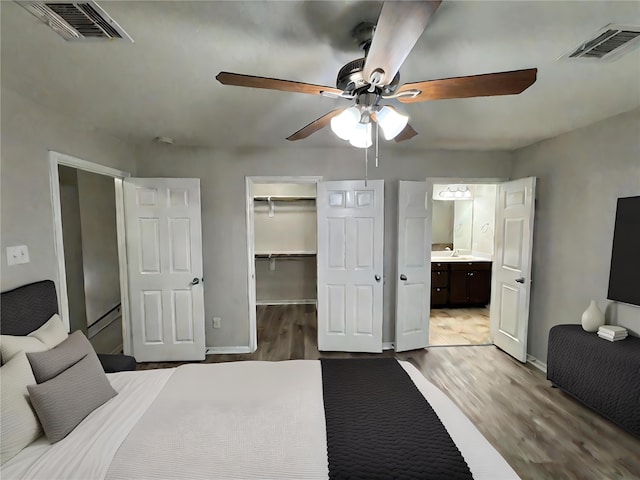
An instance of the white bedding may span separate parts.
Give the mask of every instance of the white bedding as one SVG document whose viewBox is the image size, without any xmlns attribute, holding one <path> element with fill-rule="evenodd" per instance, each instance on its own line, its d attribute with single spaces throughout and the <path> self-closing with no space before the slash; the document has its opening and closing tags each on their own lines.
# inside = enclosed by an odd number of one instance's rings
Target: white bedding
<svg viewBox="0 0 640 480">
<path fill-rule="evenodd" d="M 65 439 L 51 446 L 43 439 L 36 441 L 4 465 L 1 472 L 3 480 L 18 478 L 65 479 L 104 479 L 115 480 L 137 478 L 298 479 L 328 479 L 325 426 L 320 365 L 320 361 L 286 361 L 282 362 L 237 362 L 218 364 L 191 364 L 172 369 L 112 374 L 108 376 L 119 395 L 92 413 Z M 467 462 L 475 480 L 508 480 L 519 479 L 515 472 L 446 395 L 429 382 L 408 362 L 400 362 L 442 421 Z"/>
</svg>

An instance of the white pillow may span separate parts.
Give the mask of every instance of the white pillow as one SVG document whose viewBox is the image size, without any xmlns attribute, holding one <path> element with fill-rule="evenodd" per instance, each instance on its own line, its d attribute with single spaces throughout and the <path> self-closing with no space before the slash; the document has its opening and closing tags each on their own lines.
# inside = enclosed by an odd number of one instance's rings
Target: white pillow
<svg viewBox="0 0 640 480">
<path fill-rule="evenodd" d="M 42 434 L 41 426 L 32 407 L 27 390 L 27 385 L 35 384 L 35 379 L 29 362 L 24 352 L 19 352 L 0 368 L 0 421 L 1 425 L 0 434 L 0 464 L 3 464 L 19 452 Z"/>
<path fill-rule="evenodd" d="M 48 321 L 39 328 L 26 336 L 22 336 L 0 335 L 0 353 L 2 356 L 2 363 L 6 362 L 19 352 L 23 351 L 27 353 L 45 351 L 51 349 L 67 339 L 68 334 L 61 319 L 58 314 L 54 314 Z"/>
</svg>

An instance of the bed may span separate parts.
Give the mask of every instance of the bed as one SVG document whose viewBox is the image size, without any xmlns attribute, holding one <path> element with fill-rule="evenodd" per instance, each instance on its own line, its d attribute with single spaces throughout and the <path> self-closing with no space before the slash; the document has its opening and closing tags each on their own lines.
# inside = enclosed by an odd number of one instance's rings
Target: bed
<svg viewBox="0 0 640 480">
<path fill-rule="evenodd" d="M 187 364 L 175 368 L 102 374 L 116 394 L 86 416 L 63 438 L 53 443 L 43 434 L 2 465 L 1 476 L 4 480 L 13 478 L 152 479 L 168 478 L 273 479 L 406 478 L 511 480 L 519 478 L 516 473 L 446 395 L 425 379 L 412 364 L 391 359 L 330 360 L 296 360 L 277 362 L 235 362 L 216 364 Z M 50 355 L 66 347 L 62 344 L 38 355 Z"/>
</svg>

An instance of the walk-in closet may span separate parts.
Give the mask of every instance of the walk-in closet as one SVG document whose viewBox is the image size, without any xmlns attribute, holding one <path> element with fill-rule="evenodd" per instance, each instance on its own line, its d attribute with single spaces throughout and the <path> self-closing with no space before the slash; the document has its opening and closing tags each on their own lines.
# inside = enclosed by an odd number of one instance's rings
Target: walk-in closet
<svg viewBox="0 0 640 480">
<path fill-rule="evenodd" d="M 271 183 L 271 184 L 254 184 L 254 242 L 256 285 L 256 305 L 316 304 L 316 184 Z"/>
<path fill-rule="evenodd" d="M 264 318 L 267 310 L 269 319 L 285 314 L 288 305 L 309 305 L 314 311 L 317 302 L 316 243 L 317 236 L 316 215 L 316 183 L 253 183 L 253 217 L 255 276 L 255 295 L 258 320 Z M 257 325 L 259 330 L 265 326 Z"/>
</svg>

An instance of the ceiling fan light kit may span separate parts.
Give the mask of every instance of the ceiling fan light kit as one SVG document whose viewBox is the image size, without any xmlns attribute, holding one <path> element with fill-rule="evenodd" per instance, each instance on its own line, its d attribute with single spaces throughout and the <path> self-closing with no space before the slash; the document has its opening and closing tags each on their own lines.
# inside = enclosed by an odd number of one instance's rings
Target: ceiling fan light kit
<svg viewBox="0 0 640 480">
<path fill-rule="evenodd" d="M 361 114 L 359 110 L 356 106 L 352 106 L 343 110 L 341 113 L 331 119 L 330 125 L 332 130 L 337 136 L 343 140 L 350 140 L 355 131 L 356 125 L 360 122 Z"/>
<path fill-rule="evenodd" d="M 369 112 L 367 107 L 363 107 L 359 105 L 356 105 L 345 109 L 339 114 L 331 119 L 330 123 L 332 131 L 341 139 L 349 141 L 350 144 L 358 148 L 367 148 L 372 145 L 371 132 L 371 125 L 372 117 Z M 393 139 L 403 131 L 408 122 L 408 117 L 397 112 L 394 108 L 387 106 L 382 106 L 375 114 L 375 121 L 382 129 L 384 137 L 387 141 Z"/>
<path fill-rule="evenodd" d="M 409 117 L 398 113 L 394 108 L 387 106 L 383 106 L 376 114 L 377 122 L 382 129 L 385 140 L 390 140 L 395 138 L 407 125 Z"/>
<path fill-rule="evenodd" d="M 357 123 L 354 127 L 351 135 L 349 139 L 349 143 L 353 146 L 357 148 L 368 148 L 372 145 L 371 130 L 371 123 Z"/>
</svg>

